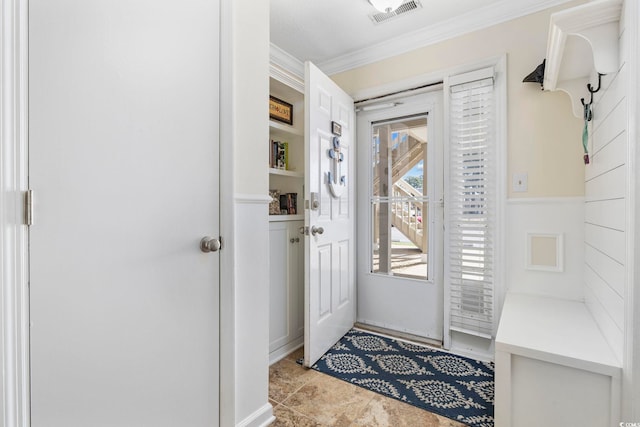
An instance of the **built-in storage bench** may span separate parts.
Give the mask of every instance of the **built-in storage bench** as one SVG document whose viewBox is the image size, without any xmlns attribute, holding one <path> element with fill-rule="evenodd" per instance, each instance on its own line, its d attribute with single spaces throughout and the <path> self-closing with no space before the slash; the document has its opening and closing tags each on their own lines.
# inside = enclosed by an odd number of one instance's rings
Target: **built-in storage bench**
<svg viewBox="0 0 640 427">
<path fill-rule="evenodd" d="M 620 396 L 621 366 L 585 305 L 581 302 L 521 294 L 509 293 L 505 300 L 495 343 L 495 380 L 496 390 L 495 413 L 496 427 L 517 427 L 562 426 L 601 427 L 618 425 L 620 414 Z"/>
</svg>

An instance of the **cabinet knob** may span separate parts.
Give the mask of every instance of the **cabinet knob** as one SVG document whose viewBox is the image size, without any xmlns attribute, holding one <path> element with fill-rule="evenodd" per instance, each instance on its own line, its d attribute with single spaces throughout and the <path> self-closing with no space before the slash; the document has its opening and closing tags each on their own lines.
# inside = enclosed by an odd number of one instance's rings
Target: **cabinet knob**
<svg viewBox="0 0 640 427">
<path fill-rule="evenodd" d="M 290 243 L 294 244 L 293 243 L 295 242 L 295 239 L 294 238 L 290 238 Z"/>
</svg>

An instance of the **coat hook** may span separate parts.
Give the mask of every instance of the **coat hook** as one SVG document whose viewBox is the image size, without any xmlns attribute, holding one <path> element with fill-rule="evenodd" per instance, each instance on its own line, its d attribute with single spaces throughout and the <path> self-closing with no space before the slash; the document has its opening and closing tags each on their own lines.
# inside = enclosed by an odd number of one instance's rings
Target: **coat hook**
<svg viewBox="0 0 640 427">
<path fill-rule="evenodd" d="M 605 74 L 598 73 L 598 84 L 597 89 L 593 90 L 592 86 L 589 82 L 587 85 L 587 88 L 591 94 L 596 93 L 601 89 L 601 77 Z M 591 102 L 592 104 L 592 101 Z"/>
</svg>

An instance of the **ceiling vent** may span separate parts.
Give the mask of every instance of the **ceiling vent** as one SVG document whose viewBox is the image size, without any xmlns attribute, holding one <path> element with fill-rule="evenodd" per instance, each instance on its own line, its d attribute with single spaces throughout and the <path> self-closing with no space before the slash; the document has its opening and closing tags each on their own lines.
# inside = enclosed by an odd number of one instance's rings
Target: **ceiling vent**
<svg viewBox="0 0 640 427">
<path fill-rule="evenodd" d="M 368 15 L 374 24 L 378 24 L 389 21 L 393 19 L 403 15 L 417 10 L 422 7 L 422 6 L 419 0 L 409 0 L 400 5 L 396 10 L 389 13 L 375 13 Z"/>
</svg>

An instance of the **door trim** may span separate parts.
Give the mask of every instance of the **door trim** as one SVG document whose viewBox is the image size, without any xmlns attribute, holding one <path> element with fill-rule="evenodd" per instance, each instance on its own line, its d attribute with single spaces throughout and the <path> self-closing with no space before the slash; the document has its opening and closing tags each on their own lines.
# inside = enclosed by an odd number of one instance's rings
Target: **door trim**
<svg viewBox="0 0 640 427">
<path fill-rule="evenodd" d="M 0 321 L 2 332 L 1 344 L 2 368 L 6 374 L 3 380 L 1 409 L 2 427 L 30 425 L 29 348 L 29 302 L 28 279 L 28 229 L 24 222 L 23 194 L 28 188 L 27 156 L 28 142 L 28 42 L 28 0 L 1 0 L 0 19 L 4 43 L 0 45 L 1 64 L 0 76 L 2 97 L 0 147 L 3 173 L 0 177 L 0 221 L 0 242 L 2 246 L 2 274 L 0 279 L 2 310 Z"/>
<path fill-rule="evenodd" d="M 233 267 L 235 263 L 234 247 L 235 237 L 235 209 L 233 185 L 220 185 L 219 193 L 220 201 L 220 234 L 224 233 L 225 247 L 220 253 L 220 286 L 219 359 L 219 413 L 220 425 L 235 425 L 236 390 L 235 381 L 235 275 Z M 232 0 L 220 0 L 220 37 L 219 110 L 219 141 L 234 141 L 233 122 L 233 60 L 232 44 L 233 34 L 233 7 Z M 234 171 L 234 152 L 231 144 L 219 143 L 219 158 L 228 160 L 219 162 L 220 182 L 233 182 Z"/>
</svg>

